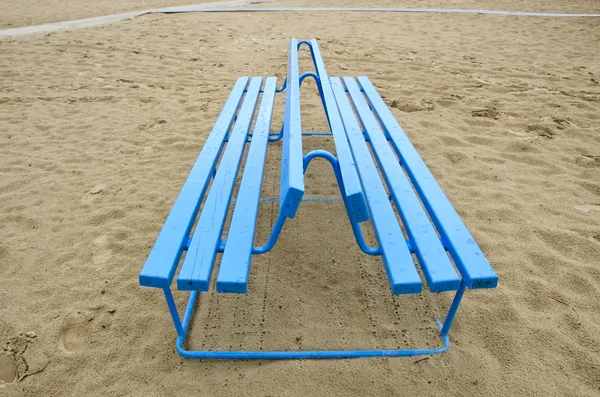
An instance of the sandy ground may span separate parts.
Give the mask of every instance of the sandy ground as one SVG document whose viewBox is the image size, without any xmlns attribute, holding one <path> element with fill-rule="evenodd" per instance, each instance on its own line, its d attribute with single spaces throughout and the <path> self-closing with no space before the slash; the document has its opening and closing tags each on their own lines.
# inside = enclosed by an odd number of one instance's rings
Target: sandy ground
<svg viewBox="0 0 600 397">
<path fill-rule="evenodd" d="M 515 395 L 600 396 L 600 134 L 599 20 L 462 15 L 302 13 L 276 14 L 219 14 L 153 15 L 106 26 L 0 41 L 0 336 L 7 343 L 0 357 L 0 395 L 16 396 L 313 395 Z M 161 291 L 138 287 L 138 273 L 237 75 L 284 75 L 288 40 L 290 36 L 319 38 L 330 75 L 370 75 L 500 276 L 498 289 L 468 292 L 451 333 L 450 351 L 421 362 L 411 358 L 281 362 L 195 361 L 182 359 L 175 353 L 175 335 Z M 392 297 L 380 261 L 357 250 L 340 202 L 303 203 L 297 218 L 287 224 L 273 253 L 254 259 L 248 296 L 205 296 L 195 318 L 189 347 L 260 349 L 373 348 L 439 345 L 433 316 L 443 314 L 451 300 L 450 294 Z M 325 163 L 314 162 L 306 178 L 307 196 L 337 196 L 332 172 Z M 326 120 L 311 82 L 302 91 L 304 129 L 325 130 Z M 263 197 L 277 195 L 278 146 L 270 148 Z M 265 242 L 276 212 L 275 204 L 262 204 L 256 242 Z M 329 138 L 305 139 L 305 149 L 334 149 Z M 573 11 L 591 11 L 595 2 L 573 2 Z M 550 1 L 546 11 L 566 11 L 566 4 Z M 283 104 L 278 100 L 273 131 L 281 121 Z M 308 56 L 302 55 L 302 70 L 309 70 Z M 183 304 L 187 295 L 176 293 L 177 302 Z M 508 10 L 511 1 L 496 6 Z"/>
<path fill-rule="evenodd" d="M 5 29 L 54 22 L 58 22 L 134 11 L 151 9 L 163 7 L 205 3 L 212 2 L 215 0 L 143 0 L 139 1 L 123 0 L 97 0 L 91 1 L 69 0 L 27 0 L 12 2 L 2 0 L 0 4 L 0 29 Z"/>
<path fill-rule="evenodd" d="M 218 0 L 143 0 L 139 1 L 123 0 L 82 1 L 74 0 L 21 0 L 17 2 L 0 1 L 0 29 L 4 29 L 55 22 L 59 22 L 84 18 L 165 7 L 218 2 Z M 576 13 L 600 13 L 600 4 L 597 0 L 551 1 L 536 1 L 504 0 L 500 3 L 490 0 L 421 0 L 417 2 L 405 0 L 340 0 L 333 3 L 326 3 L 320 0 L 283 0 L 272 3 L 268 2 L 263 4 L 257 3 L 250 5 L 254 7 L 369 7 L 388 7 L 461 8 L 499 10 Z"/>
</svg>

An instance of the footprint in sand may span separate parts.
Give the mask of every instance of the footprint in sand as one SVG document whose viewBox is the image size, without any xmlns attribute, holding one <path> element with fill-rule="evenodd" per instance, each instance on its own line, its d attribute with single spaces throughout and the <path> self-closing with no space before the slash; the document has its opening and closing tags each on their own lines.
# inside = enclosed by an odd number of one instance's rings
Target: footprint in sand
<svg viewBox="0 0 600 397">
<path fill-rule="evenodd" d="M 70 326 L 62 330 L 59 337 L 59 347 L 64 351 L 68 353 L 75 353 L 79 352 L 83 350 L 87 342 L 88 336 L 88 332 L 85 326 L 81 324 Z"/>
<path fill-rule="evenodd" d="M 401 102 L 397 100 L 392 100 L 389 104 L 390 107 L 398 109 L 404 112 L 410 113 L 422 111 L 431 111 L 435 110 L 435 105 L 429 101 L 423 100 L 419 103 L 415 102 Z"/>
<path fill-rule="evenodd" d="M 15 381 L 17 377 L 17 366 L 12 357 L 4 353 L 0 353 L 0 387 L 6 384 L 11 383 Z"/>
<path fill-rule="evenodd" d="M 7 384 L 23 380 L 25 377 L 33 375 L 43 371 L 49 363 L 49 359 L 39 346 L 31 345 L 35 343 L 37 336 L 33 330 L 7 338 L 3 348 L 3 352 L 0 353 L 0 388 Z"/>
<path fill-rule="evenodd" d="M 472 117 L 483 117 L 493 119 L 499 119 L 499 114 L 498 110 L 494 107 L 486 107 L 483 109 L 475 110 L 471 112 Z"/>
<path fill-rule="evenodd" d="M 111 258 L 112 254 L 112 250 L 108 248 L 108 236 L 104 235 L 99 237 L 93 240 L 94 246 L 92 249 L 93 253 L 92 260 L 95 265 L 100 265 L 105 263 Z"/>
<path fill-rule="evenodd" d="M 83 204 L 91 204 L 94 200 L 96 195 L 100 194 L 105 188 L 106 187 L 103 183 L 98 185 L 94 186 L 90 191 L 84 194 L 81 200 L 82 205 Z"/>
<path fill-rule="evenodd" d="M 84 349 L 88 342 L 89 336 L 89 330 L 87 324 L 94 318 L 89 314 L 78 312 L 68 314 L 60 333 L 58 343 L 60 349 L 67 353 L 75 353 L 80 352 Z"/>
</svg>

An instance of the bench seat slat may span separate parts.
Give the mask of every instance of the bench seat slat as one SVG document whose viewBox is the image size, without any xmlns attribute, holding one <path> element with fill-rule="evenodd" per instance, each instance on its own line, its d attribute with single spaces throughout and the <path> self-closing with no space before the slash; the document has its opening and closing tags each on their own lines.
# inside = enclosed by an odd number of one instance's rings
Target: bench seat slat
<svg viewBox="0 0 600 397">
<path fill-rule="evenodd" d="M 342 178 L 345 197 L 347 204 L 347 208 L 350 220 L 356 223 L 363 222 L 369 219 L 369 215 L 364 195 L 361 187 L 353 157 L 350 149 L 344 128 L 335 99 L 324 63 L 320 51 L 317 41 L 314 38 L 311 42 L 314 60 L 321 85 L 324 101 L 324 105 L 330 127 L 333 137 Z"/>
<path fill-rule="evenodd" d="M 237 200 L 228 234 L 227 241 L 221 262 L 216 283 L 217 291 L 223 293 L 246 293 L 251 260 L 252 247 L 254 242 L 255 230 L 258 213 L 261 189 L 274 103 L 277 81 L 277 77 L 267 77 L 262 98 L 255 125 Z"/>
<path fill-rule="evenodd" d="M 358 80 L 376 115 L 390 137 L 393 146 L 434 223 L 463 278 L 468 288 L 495 288 L 499 279 L 454 208 L 393 115 L 367 77 L 361 76 Z"/>
<path fill-rule="evenodd" d="M 254 77 L 251 81 L 235 124 L 219 165 L 209 193 L 200 216 L 177 281 L 178 290 L 190 290 L 207 291 L 209 286 L 216 253 L 220 243 L 223 228 L 248 134 L 255 110 L 262 81 L 261 77 Z"/>
<path fill-rule="evenodd" d="M 418 293 L 422 291 L 422 282 L 415 267 L 412 256 L 407 246 L 402 232 L 387 196 L 386 191 L 361 130 L 351 105 L 339 78 L 330 78 L 331 84 L 343 121 L 365 194 L 377 240 L 382 253 L 383 260 L 391 288 L 393 294 L 403 294 Z"/>
<path fill-rule="evenodd" d="M 280 194 L 280 212 L 285 216 L 292 219 L 296 213 L 302 199 L 304 192 L 303 158 L 302 143 L 302 136 L 300 114 L 300 97 L 297 40 L 293 38 L 290 44 L 288 62 L 288 68 L 285 109 L 283 130 L 282 149 L 282 160 Z"/>
<path fill-rule="evenodd" d="M 168 288 L 171 283 L 181 256 L 187 242 L 188 237 L 215 166 L 216 161 L 222 149 L 224 141 L 229 131 L 249 80 L 248 77 L 240 77 L 234 86 L 197 159 L 190 172 L 185 183 L 168 216 L 151 251 L 139 276 L 140 285 L 149 287 Z"/>
<path fill-rule="evenodd" d="M 417 196 L 387 140 L 378 122 L 355 81 L 353 77 L 344 77 L 343 80 L 347 88 L 359 118 L 368 136 L 375 156 L 414 249 L 428 284 L 429 289 L 434 292 L 457 290 L 460 284 L 460 279 L 439 239 L 437 234 Z"/>
</svg>

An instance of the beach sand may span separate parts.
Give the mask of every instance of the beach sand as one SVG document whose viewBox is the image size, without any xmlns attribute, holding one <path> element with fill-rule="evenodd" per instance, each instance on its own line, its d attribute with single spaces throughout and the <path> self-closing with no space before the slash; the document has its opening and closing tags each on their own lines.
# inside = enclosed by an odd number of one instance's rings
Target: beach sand
<svg viewBox="0 0 600 397">
<path fill-rule="evenodd" d="M 6 1 L 0 2 L 0 29 L 4 29 L 55 22 L 59 22 L 107 15 L 175 6 L 215 2 L 211 0 L 144 0 L 140 1 L 122 0 L 81 1 L 77 0 L 46 0 L 42 2 L 38 0 L 23 0 L 16 2 L 10 2 Z"/>
<path fill-rule="evenodd" d="M 303 396 L 482 395 L 599 396 L 600 390 L 600 104 L 599 19 L 471 15 L 308 12 L 150 15 L 115 24 L 0 40 L 0 338 L 7 343 L 0 357 L 0 396 L 137 396 L 198 395 Z M 179 358 L 175 350 L 176 333 L 160 290 L 139 287 L 138 274 L 237 76 L 285 76 L 289 38 L 318 39 L 330 75 L 369 75 L 500 276 L 497 289 L 468 291 L 452 328 L 450 349 L 441 356 L 323 361 L 196 361 Z M 287 223 L 273 252 L 254 259 L 247 296 L 203 294 L 188 344 L 189 348 L 260 349 L 394 348 L 440 346 L 434 317 L 446 314 L 452 294 L 391 295 L 381 260 L 360 253 L 340 202 L 303 202 L 296 218 Z M 306 197 L 335 197 L 339 194 L 328 163 L 316 160 L 306 175 Z M 302 87 L 302 123 L 305 131 L 326 131 L 327 123 L 313 81 Z M 277 197 L 280 153 L 277 143 L 269 149 L 262 197 Z M 550 2 L 520 10 L 598 12 L 597 1 Z M 264 244 L 277 213 L 277 204 L 261 204 L 256 244 Z M 304 149 L 333 149 L 331 138 L 305 138 Z M 445 5 L 472 8 L 476 2 L 419 2 L 419 6 Z M 272 130 L 278 130 L 283 114 L 283 100 L 278 98 Z M 301 70 L 312 70 L 308 54 L 301 52 Z M 31 21 L 46 22 L 41 11 L 30 8 Z M 495 9 L 516 9 L 515 1 L 500 1 Z M 176 301 L 183 306 L 188 294 L 175 292 Z M 90 14 L 65 12 L 58 20 Z M 365 228 L 369 242 L 374 245 L 373 233 Z M 287 0 L 280 5 L 307 5 Z"/>
</svg>

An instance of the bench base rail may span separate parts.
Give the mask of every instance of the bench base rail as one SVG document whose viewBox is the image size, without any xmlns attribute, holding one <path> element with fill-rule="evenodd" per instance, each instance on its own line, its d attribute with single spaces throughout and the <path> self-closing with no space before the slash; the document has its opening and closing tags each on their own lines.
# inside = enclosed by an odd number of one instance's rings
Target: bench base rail
<svg viewBox="0 0 600 397">
<path fill-rule="evenodd" d="M 448 333 L 466 288 L 464 281 L 455 295 L 449 310 L 443 323 L 436 317 L 436 321 L 440 330 L 442 347 L 421 349 L 351 350 L 327 350 L 305 351 L 194 351 L 186 350 L 184 346 L 193 313 L 200 296 L 199 291 L 192 291 L 182 321 L 180 317 L 170 289 L 164 289 L 166 300 L 178 335 L 176 344 L 176 348 L 179 355 L 185 358 L 196 359 L 258 359 L 262 360 L 273 359 L 331 359 L 377 357 L 407 357 L 440 354 L 448 349 L 450 343 Z"/>
<path fill-rule="evenodd" d="M 422 349 L 367 350 L 299 351 L 194 351 L 186 350 L 184 346 L 190 323 L 196 304 L 199 300 L 200 291 L 192 291 L 182 320 L 180 317 L 171 290 L 167 288 L 163 289 L 169 310 L 178 335 L 176 346 L 178 353 L 184 358 L 207 359 L 329 359 L 375 357 L 401 357 L 440 354 L 446 351 L 449 346 L 448 334 L 458 308 L 467 287 L 465 282 L 461 282 L 443 323 L 436 317 L 436 321 L 440 330 L 442 347 Z M 317 158 L 322 158 L 329 162 L 332 167 L 343 197 L 335 199 L 346 202 L 343 196 L 342 181 L 338 161 L 332 153 L 324 150 L 316 150 L 304 155 L 303 164 L 305 173 L 311 161 Z M 286 217 L 279 216 L 267 244 L 262 247 L 253 247 L 253 254 L 262 254 L 271 250 L 283 226 Z M 352 227 L 357 242 L 362 251 L 371 255 L 380 255 L 379 248 L 369 247 L 364 240 L 359 223 L 351 222 Z M 328 198 L 304 198 L 303 201 L 328 200 Z M 271 199 L 268 201 L 276 201 L 279 199 Z"/>
</svg>

